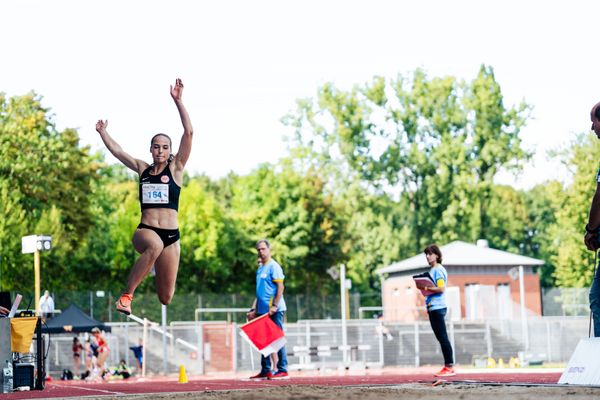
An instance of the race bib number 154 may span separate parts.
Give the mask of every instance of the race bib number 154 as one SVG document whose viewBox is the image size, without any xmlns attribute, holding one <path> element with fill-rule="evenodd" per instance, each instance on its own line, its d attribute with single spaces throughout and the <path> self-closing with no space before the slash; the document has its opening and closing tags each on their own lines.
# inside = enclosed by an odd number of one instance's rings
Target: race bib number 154
<svg viewBox="0 0 600 400">
<path fill-rule="evenodd" d="M 142 202 L 145 204 L 165 204 L 169 202 L 169 188 L 168 184 L 142 184 Z"/>
</svg>

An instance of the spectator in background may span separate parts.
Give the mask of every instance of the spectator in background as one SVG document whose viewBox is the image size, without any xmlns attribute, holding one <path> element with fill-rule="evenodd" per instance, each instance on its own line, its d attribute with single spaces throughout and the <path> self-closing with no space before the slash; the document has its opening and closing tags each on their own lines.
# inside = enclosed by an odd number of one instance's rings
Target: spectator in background
<svg viewBox="0 0 600 400">
<path fill-rule="evenodd" d="M 86 371 L 81 375 L 81 379 L 86 379 L 90 376 L 95 367 L 95 362 L 97 351 L 97 345 L 94 337 L 90 336 L 86 341 L 84 346 L 85 356 L 85 361 Z"/>
<path fill-rule="evenodd" d="M 79 378 L 81 362 L 81 355 L 83 350 L 83 346 L 79 340 L 77 336 L 76 335 L 73 339 L 72 347 L 73 357 L 73 373 L 75 377 Z"/>
<path fill-rule="evenodd" d="M 54 312 L 54 307 L 55 307 L 53 298 L 50 295 L 48 290 L 44 291 L 44 295 L 40 297 L 39 304 L 39 311 L 42 318 L 46 319 L 50 317 L 51 317 Z"/>
<path fill-rule="evenodd" d="M 131 370 L 124 360 L 122 359 L 119 364 L 112 373 L 113 376 L 118 377 L 122 377 L 123 379 L 127 379 L 132 376 Z"/>
<path fill-rule="evenodd" d="M 141 371 L 142 370 L 143 362 L 143 339 L 139 337 L 139 342 L 138 346 L 131 346 L 130 349 L 132 350 L 137 361 L 137 365 L 139 370 Z"/>
<path fill-rule="evenodd" d="M 106 371 L 105 367 L 105 363 L 107 359 L 109 353 L 109 349 L 107 341 L 101 333 L 100 328 L 94 327 L 91 331 L 96 340 L 98 346 L 97 361 L 97 366 L 99 371 L 99 375 L 103 377 Z"/>
<path fill-rule="evenodd" d="M 389 341 L 393 340 L 393 336 L 388 328 L 384 325 L 384 321 L 383 314 L 380 313 L 375 315 L 379 323 L 376 327 L 376 331 L 378 336 L 385 336 L 388 341 Z"/>
</svg>

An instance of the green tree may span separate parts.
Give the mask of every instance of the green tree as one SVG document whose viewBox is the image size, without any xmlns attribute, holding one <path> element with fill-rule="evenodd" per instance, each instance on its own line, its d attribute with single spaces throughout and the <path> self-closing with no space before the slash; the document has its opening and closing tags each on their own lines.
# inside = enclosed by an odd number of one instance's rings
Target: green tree
<svg viewBox="0 0 600 400">
<path fill-rule="evenodd" d="M 591 201 L 596 188 L 597 157 L 600 152 L 600 142 L 593 134 L 579 135 L 565 155 L 567 165 L 571 167 L 573 174 L 572 183 L 567 187 L 560 206 L 556 214 L 556 224 L 551 231 L 554 238 L 553 246 L 558 250 L 551 260 L 555 267 L 554 276 L 558 285 L 568 287 L 585 287 L 590 285 L 593 279 L 594 263 L 594 253 L 587 250 L 583 242 L 584 232 L 583 228 L 587 223 Z"/>
<path fill-rule="evenodd" d="M 505 107 L 500 85 L 496 82 L 492 67 L 481 66 L 478 76 L 465 88 L 464 102 L 469 119 L 468 132 L 470 166 L 476 178 L 476 184 L 475 189 L 478 200 L 479 216 L 479 238 L 487 238 L 487 230 L 490 223 L 488 208 L 490 203 L 493 180 L 500 169 L 517 170 L 521 167 L 522 162 L 530 157 L 529 153 L 525 152 L 521 146 L 520 131 L 525 124 L 530 107 L 523 102 L 516 107 L 509 108 Z"/>
<path fill-rule="evenodd" d="M 242 224 L 248 243 L 248 253 L 252 255 L 247 264 L 249 270 L 254 272 L 256 268 L 256 254 L 254 250 L 255 241 L 262 238 L 267 238 L 272 241 L 274 258 L 281 263 L 286 274 L 286 290 L 309 293 L 326 293 L 334 290 L 335 282 L 324 279 L 328 268 L 345 260 L 341 248 L 346 223 L 341 217 L 332 195 L 325 190 L 325 182 L 315 170 L 304 174 L 295 173 L 288 159 L 276 167 L 265 163 L 248 176 L 237 178 L 232 189 L 231 208 L 232 216 Z"/>
<path fill-rule="evenodd" d="M 20 265 L 26 259 L 21 256 L 9 253 L 20 247 L 21 234 L 42 234 L 36 229 L 48 229 L 55 233 L 63 251 L 57 250 L 47 254 L 48 263 L 64 268 L 71 264 L 67 252 L 78 247 L 80 239 L 84 236 L 93 222 L 89 195 L 92 182 L 96 179 L 97 163 L 90 155 L 88 147 L 80 147 L 77 132 L 71 128 L 60 132 L 56 130 L 50 110 L 41 106 L 41 97 L 33 93 L 9 98 L 0 93 L 0 180 L 10 183 L 11 197 L 19 199 L 19 207 L 11 223 L 19 221 L 19 230 L 15 229 L 0 248 L 0 257 L 4 262 L 4 278 L 10 282 L 24 282 Z M 15 206 L 12 202 L 2 202 L 4 216 Z"/>
<path fill-rule="evenodd" d="M 32 263 L 25 264 L 23 255 L 21 257 L 21 237 L 27 235 L 26 228 L 26 214 L 20 205 L 21 201 L 21 194 L 13 189 L 8 179 L 0 177 L 0 205 L 2 206 L 3 218 L 0 218 L 0 288 L 4 290 L 17 289 L 18 282 L 24 282 L 16 278 L 15 273 L 23 273 L 23 278 L 25 274 L 25 268 L 18 268 L 19 265 L 33 265 Z M 32 279 L 33 273 L 26 277 Z"/>
<path fill-rule="evenodd" d="M 182 251 L 180 273 L 178 287 L 197 292 L 210 291 L 222 293 L 238 293 L 247 289 L 252 286 L 252 271 L 248 269 L 248 264 L 252 260 L 246 241 L 244 231 L 239 227 L 240 223 L 231 217 L 226 208 L 226 203 L 219 198 L 216 190 L 218 186 L 203 177 L 197 177 L 190 180 L 188 185 L 183 189 L 179 216 L 182 235 L 181 244 Z"/>
<path fill-rule="evenodd" d="M 555 267 L 553 263 L 557 255 L 559 249 L 556 242 L 556 238 L 559 231 L 557 225 L 557 217 L 558 213 L 567 202 L 565 191 L 562 184 L 556 181 L 551 181 L 537 185 L 530 190 L 523 193 L 528 214 L 527 221 L 522 249 L 522 254 L 543 260 L 547 263 L 542 267 L 540 277 L 542 287 L 555 287 L 555 279 L 554 275 Z"/>
<path fill-rule="evenodd" d="M 346 256 L 347 275 L 353 281 L 353 291 L 364 293 L 380 291 L 380 278 L 374 273 L 377 269 L 386 266 L 400 258 L 414 255 L 410 228 L 409 207 L 406 201 L 396 202 L 387 195 L 383 194 L 371 194 L 355 182 L 336 197 L 336 203 L 345 214 L 345 218 L 348 222 L 342 250 Z"/>
<path fill-rule="evenodd" d="M 486 234 L 484 225 L 489 225 L 485 204 L 489 203 L 493 178 L 500 169 L 518 168 L 519 162 L 528 156 L 520 147 L 519 132 L 524 123 L 528 107 L 523 104 L 516 108 L 505 108 L 502 95 L 491 68 L 482 66 L 478 76 L 471 84 L 462 83 L 452 77 L 428 78 L 423 70 L 418 70 L 410 77 L 399 76 L 388 81 L 379 77 L 364 85 L 345 91 L 328 84 L 318 90 L 316 100 L 299 100 L 297 110 L 284 119 L 285 123 L 295 128 L 300 152 L 312 147 L 323 155 L 310 158 L 317 163 L 334 163 L 341 158 L 351 171 L 355 171 L 362 180 L 377 189 L 394 189 L 409 201 L 412 218 L 411 227 L 414 251 L 420 251 L 423 245 L 439 235 L 439 221 L 444 223 L 442 235 L 460 237 Z M 476 208 L 479 214 L 476 221 L 472 216 Z"/>
<path fill-rule="evenodd" d="M 526 204 L 522 194 L 520 192 L 509 186 L 496 185 L 491 187 L 487 204 L 487 217 L 486 238 L 492 247 L 519 254 L 523 252 L 523 244 L 525 240 L 526 228 L 529 222 Z"/>
</svg>

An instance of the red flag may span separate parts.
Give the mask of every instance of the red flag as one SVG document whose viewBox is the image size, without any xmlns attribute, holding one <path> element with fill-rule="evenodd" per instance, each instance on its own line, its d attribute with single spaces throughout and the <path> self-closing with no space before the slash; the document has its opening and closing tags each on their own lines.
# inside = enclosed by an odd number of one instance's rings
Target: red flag
<svg viewBox="0 0 600 400">
<path fill-rule="evenodd" d="M 268 317 L 268 313 L 267 313 L 241 326 L 241 334 L 251 345 L 265 357 L 279 350 L 285 345 L 286 341 L 283 330 L 273 322 L 271 318 Z"/>
</svg>

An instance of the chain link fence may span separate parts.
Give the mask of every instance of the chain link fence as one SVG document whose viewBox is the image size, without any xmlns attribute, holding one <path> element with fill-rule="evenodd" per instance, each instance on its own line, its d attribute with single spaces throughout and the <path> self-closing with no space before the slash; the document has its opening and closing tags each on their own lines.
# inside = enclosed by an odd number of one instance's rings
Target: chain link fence
<svg viewBox="0 0 600 400">
<path fill-rule="evenodd" d="M 289 370 L 305 370 L 345 368 L 377 368 L 387 366 L 413 367 L 442 364 L 443 360 L 440 348 L 427 320 L 410 323 L 383 323 L 371 319 L 347 321 L 346 341 L 344 342 L 341 320 L 306 320 L 285 324 Z M 521 321 L 509 320 L 462 322 L 448 322 L 448 331 L 458 365 L 481 367 L 488 357 L 508 363 L 509 359 L 516 358 L 527 364 L 562 364 L 568 361 L 579 340 L 588 336 L 589 321 L 588 317 L 540 317 L 527 320 L 525 332 Z M 240 325 L 234 322 L 207 321 L 202 323 L 186 322 L 173 322 L 167 326 L 165 337 L 160 326 L 149 327 L 146 334 L 146 374 L 175 374 L 183 364 L 189 374 L 248 372 L 260 369 L 260 356 L 240 335 Z M 105 334 L 111 350 L 106 364 L 113 367 L 122 359 L 132 366 L 136 364 L 129 346 L 135 346 L 144 335 L 142 325 L 129 323 L 111 323 L 112 333 Z M 74 369 L 71 354 L 72 334 L 51 335 L 48 369 L 54 376 L 64 369 Z M 85 335 L 79 335 L 84 342 Z"/>
<path fill-rule="evenodd" d="M 440 364 L 444 358 L 427 320 L 408 323 L 380 321 L 372 317 L 379 312 L 375 296 L 354 294 L 350 298 L 350 319 L 347 324 L 347 342 L 343 344 L 339 296 L 308 296 L 286 294 L 287 311 L 285 324 L 290 369 L 318 369 L 346 367 L 375 368 L 382 366 L 415 366 Z M 177 373 L 182 364 L 190 374 L 253 371 L 260 367 L 260 356 L 241 338 L 239 326 L 245 322 L 245 313 L 229 311 L 203 312 L 198 320 L 196 310 L 214 308 L 243 310 L 252 304 L 253 296 L 234 294 L 178 294 L 168 308 L 166 337 L 159 325 L 148 326 L 146 333 L 146 374 Z M 588 298 L 589 289 L 549 289 L 542 292 L 544 316 L 528 316 L 525 324 L 519 319 L 499 319 L 448 321 L 448 330 L 458 364 L 480 366 L 489 357 L 506 361 L 515 357 L 526 363 L 567 363 L 580 338 L 588 337 L 590 326 Z M 137 365 L 130 347 L 138 344 L 144 333 L 143 326 L 113 311 L 115 295 L 109 292 L 54 293 L 58 310 L 73 303 L 95 318 L 111 325 L 112 333 L 106 335 L 111 350 L 106 364 L 114 366 L 122 359 L 132 366 Z M 71 347 L 73 333 L 50 336 L 48 370 L 55 375 L 64 369 L 74 369 Z M 161 321 L 161 306 L 154 294 L 135 294 L 134 314 L 152 321 Z M 79 334 L 83 343 L 87 335 Z M 84 369 L 85 357 L 80 368 Z"/>
</svg>

